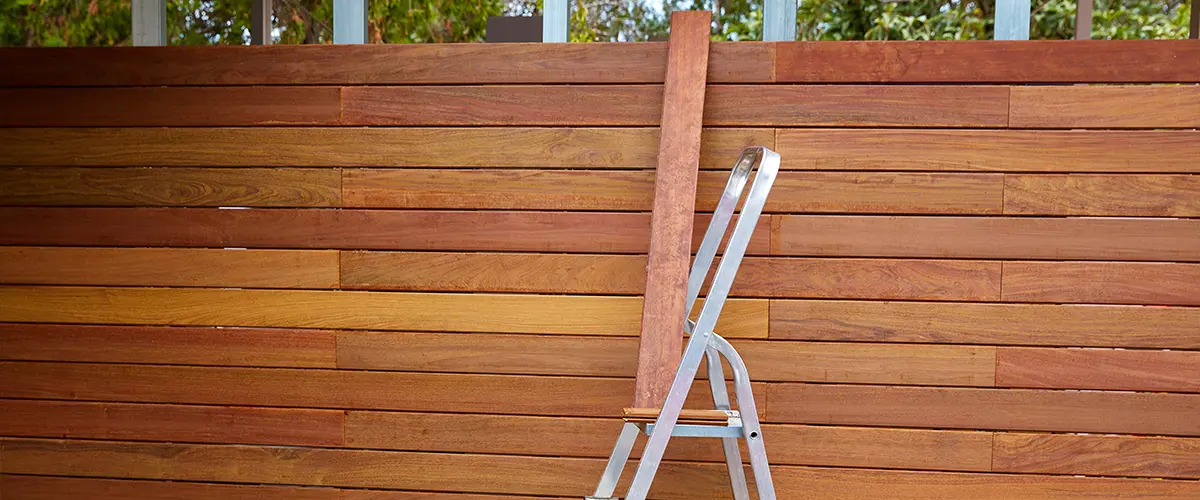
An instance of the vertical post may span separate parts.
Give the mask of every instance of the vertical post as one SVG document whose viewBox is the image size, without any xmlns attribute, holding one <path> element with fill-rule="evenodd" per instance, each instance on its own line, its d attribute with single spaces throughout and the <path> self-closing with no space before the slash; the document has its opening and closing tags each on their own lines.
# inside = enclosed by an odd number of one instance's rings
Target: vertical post
<svg viewBox="0 0 1200 500">
<path fill-rule="evenodd" d="M 999 40 L 1029 40 L 1031 5 L 1031 0 L 997 0 L 995 18 L 995 32 L 994 39 Z"/>
<path fill-rule="evenodd" d="M 272 42 L 272 8 L 273 0 L 252 0 L 250 34 L 251 32 L 251 45 L 270 45 Z"/>
<path fill-rule="evenodd" d="M 367 0 L 333 0 L 333 44 L 365 44 L 367 33 Z"/>
<path fill-rule="evenodd" d="M 1093 12 L 1093 6 L 1094 0 L 1078 0 L 1077 4 L 1076 27 L 1075 40 L 1090 40 L 1091 36 Z"/>
<path fill-rule="evenodd" d="M 132 0 L 132 16 L 133 46 L 167 46 L 166 14 L 166 5 L 165 0 Z"/>
<path fill-rule="evenodd" d="M 568 41 L 569 11 L 568 0 L 544 0 L 542 23 L 542 41 L 548 43 L 564 43 Z"/>
<path fill-rule="evenodd" d="M 1192 0 L 1189 28 L 1189 33 L 1188 37 L 1191 39 L 1200 39 L 1200 0 Z"/>
<path fill-rule="evenodd" d="M 795 41 L 797 29 L 796 23 L 797 9 L 797 0 L 764 0 L 763 21 L 763 41 Z"/>
</svg>

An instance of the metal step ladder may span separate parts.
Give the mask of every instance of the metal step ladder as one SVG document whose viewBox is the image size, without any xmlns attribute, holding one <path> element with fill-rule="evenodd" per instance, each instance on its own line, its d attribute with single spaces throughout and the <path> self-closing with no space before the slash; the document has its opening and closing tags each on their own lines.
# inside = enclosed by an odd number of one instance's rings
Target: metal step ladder
<svg viewBox="0 0 1200 500">
<path fill-rule="evenodd" d="M 750 500 L 737 439 L 746 440 L 759 500 L 776 499 L 749 377 L 743 360 L 730 343 L 713 331 L 779 168 L 780 156 L 766 147 L 750 147 L 743 151 L 733 169 L 690 271 L 684 329 L 690 336 L 663 408 L 625 408 L 625 423 L 595 493 L 585 500 L 620 500 L 613 494 L 639 433 L 650 436 L 625 500 L 645 500 L 671 436 L 721 438 L 735 500 Z M 754 179 L 696 321 L 688 320 L 716 254 L 752 173 Z M 703 358 L 707 359 L 708 374 L 715 410 L 683 410 L 683 406 Z M 733 372 L 738 411 L 731 408 L 721 361 L 722 356 L 729 363 Z"/>
</svg>

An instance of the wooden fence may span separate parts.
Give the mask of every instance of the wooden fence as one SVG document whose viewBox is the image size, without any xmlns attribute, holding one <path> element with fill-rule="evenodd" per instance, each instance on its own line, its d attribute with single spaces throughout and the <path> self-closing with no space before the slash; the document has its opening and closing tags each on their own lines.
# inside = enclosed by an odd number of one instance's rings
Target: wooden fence
<svg viewBox="0 0 1200 500">
<path fill-rule="evenodd" d="M 477 500 L 579 497 L 591 492 L 632 396 L 665 56 L 665 43 L 0 50 L 0 340 L 0 492 L 6 500 L 75 498 Z M 698 211 L 711 210 L 727 169 L 745 144 L 764 144 L 783 155 L 783 168 L 718 330 L 736 341 L 755 380 L 780 499 L 900 499 L 1076 500 L 1101 498 L 1196 499 L 1200 490 L 1200 171 L 1200 41 L 1139 42 L 715 43 L 711 57 Z M 666 499 L 727 498 L 719 445 L 677 439 L 651 496 Z"/>
</svg>

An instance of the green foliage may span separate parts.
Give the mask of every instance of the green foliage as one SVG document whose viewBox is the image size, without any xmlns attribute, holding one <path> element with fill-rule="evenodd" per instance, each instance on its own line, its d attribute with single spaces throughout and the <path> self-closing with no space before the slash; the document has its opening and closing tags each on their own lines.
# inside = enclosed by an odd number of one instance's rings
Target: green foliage
<svg viewBox="0 0 1200 500">
<path fill-rule="evenodd" d="M 132 33 L 131 0 L 0 0 L 0 46 L 80 46 L 85 45 L 102 46 L 123 45 L 128 43 Z"/>
</svg>

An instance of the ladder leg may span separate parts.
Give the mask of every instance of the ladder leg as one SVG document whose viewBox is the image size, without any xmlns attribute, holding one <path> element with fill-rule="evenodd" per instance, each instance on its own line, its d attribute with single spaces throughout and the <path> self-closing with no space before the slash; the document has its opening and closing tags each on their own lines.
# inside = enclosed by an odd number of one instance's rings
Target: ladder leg
<svg viewBox="0 0 1200 500">
<path fill-rule="evenodd" d="M 749 493 L 744 471 L 743 471 L 740 451 L 737 438 L 721 438 L 732 489 L 735 500 L 749 500 Z M 708 368 L 708 376 L 715 407 L 720 410 L 727 410 L 731 409 L 720 356 L 715 348 L 709 347 L 706 351 L 706 357 Z"/>
<path fill-rule="evenodd" d="M 737 378 L 745 380 L 738 380 L 735 384 L 735 388 L 743 422 L 743 430 L 745 437 L 752 469 L 754 476 L 759 500 L 776 500 L 773 482 L 765 449 L 763 436 L 757 414 L 750 383 L 743 373 Z"/>
<path fill-rule="evenodd" d="M 593 496 L 597 498 L 609 498 L 613 495 L 622 472 L 634 446 L 637 435 L 641 432 L 634 423 L 625 423 L 598 486 Z"/>
</svg>

